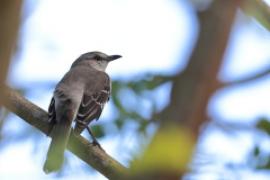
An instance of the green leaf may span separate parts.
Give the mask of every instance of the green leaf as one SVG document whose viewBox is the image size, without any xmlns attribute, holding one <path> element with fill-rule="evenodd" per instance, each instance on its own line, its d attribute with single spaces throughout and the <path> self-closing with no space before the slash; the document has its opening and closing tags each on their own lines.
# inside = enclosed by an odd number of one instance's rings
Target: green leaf
<svg viewBox="0 0 270 180">
<path fill-rule="evenodd" d="M 103 137 L 104 137 L 105 133 L 103 127 L 104 126 L 98 125 L 93 125 L 95 126 L 91 126 L 91 130 L 93 131 L 94 136 L 98 138 Z"/>
<path fill-rule="evenodd" d="M 256 146 L 253 151 L 253 155 L 256 157 L 258 157 L 260 153 L 260 148 L 257 146 Z"/>
<path fill-rule="evenodd" d="M 261 118 L 256 125 L 257 128 L 266 133 L 269 135 L 270 135 L 270 122 L 265 118 Z"/>
<path fill-rule="evenodd" d="M 165 170 L 172 173 L 179 172 L 186 172 L 187 165 L 190 161 L 192 157 L 193 151 L 195 146 L 195 142 L 190 132 L 186 129 L 181 127 L 177 124 L 166 127 L 164 127 L 157 132 L 153 138 L 147 149 L 143 153 L 143 154 L 132 162 L 130 168 L 132 173 L 136 174 L 140 174 L 140 172 L 144 172 L 163 171 Z"/>
<path fill-rule="evenodd" d="M 268 30 L 270 30 L 270 7 L 262 0 L 247 0 L 246 3 L 242 9 L 244 10 L 244 12 L 250 16 L 254 17 L 258 22 Z"/>
<path fill-rule="evenodd" d="M 124 123 L 124 119 L 123 118 L 119 118 L 114 121 L 114 122 L 118 129 L 121 129 L 123 127 Z"/>
</svg>

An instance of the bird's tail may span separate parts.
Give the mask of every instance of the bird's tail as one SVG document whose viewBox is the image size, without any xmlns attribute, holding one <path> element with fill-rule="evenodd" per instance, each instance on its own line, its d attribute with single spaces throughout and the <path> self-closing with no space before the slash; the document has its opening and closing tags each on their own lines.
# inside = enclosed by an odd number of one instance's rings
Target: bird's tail
<svg viewBox="0 0 270 180">
<path fill-rule="evenodd" d="M 68 119 L 60 119 L 63 120 L 55 124 L 51 134 L 52 139 L 47 155 L 46 161 L 43 167 L 44 172 L 47 173 L 48 173 L 59 170 L 61 167 L 63 163 L 64 159 L 64 151 L 66 147 L 70 135 L 71 127 L 71 122 L 73 122 L 68 120 Z"/>
</svg>

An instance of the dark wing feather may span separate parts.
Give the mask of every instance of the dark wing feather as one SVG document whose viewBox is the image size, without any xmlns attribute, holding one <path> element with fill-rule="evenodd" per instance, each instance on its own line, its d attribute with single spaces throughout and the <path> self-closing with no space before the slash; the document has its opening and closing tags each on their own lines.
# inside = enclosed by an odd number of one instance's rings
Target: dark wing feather
<svg viewBox="0 0 270 180">
<path fill-rule="evenodd" d="M 51 125 L 51 129 L 50 127 L 48 134 L 50 134 L 51 130 L 52 130 L 53 126 L 56 122 L 56 115 L 55 106 L 55 102 L 54 98 L 52 98 L 48 109 L 48 120 Z"/>
<path fill-rule="evenodd" d="M 100 116 L 102 111 L 105 104 L 109 99 L 110 93 L 110 86 L 105 86 L 102 90 L 95 93 L 91 95 L 84 94 L 80 107 L 77 114 L 77 120 L 75 128 L 75 132 L 77 133 L 81 133 L 90 122 L 95 119 L 98 120 Z"/>
</svg>

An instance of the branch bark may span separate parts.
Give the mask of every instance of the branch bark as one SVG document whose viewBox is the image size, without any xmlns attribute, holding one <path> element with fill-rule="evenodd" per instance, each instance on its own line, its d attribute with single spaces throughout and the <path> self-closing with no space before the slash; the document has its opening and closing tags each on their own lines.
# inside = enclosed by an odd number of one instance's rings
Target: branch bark
<svg viewBox="0 0 270 180">
<path fill-rule="evenodd" d="M 123 176 L 127 173 L 127 168 L 122 165 L 106 153 L 90 143 L 84 137 L 80 136 L 75 136 L 72 131 L 68 144 L 67 149 L 89 165 L 96 169 L 98 171 L 105 176 L 110 179 L 118 179 Z M 25 121 L 47 135 L 50 125 L 47 121 L 48 119 L 48 113 L 34 104 L 27 100 L 18 93 L 10 88 L 6 88 L 5 91 L 6 100 L 4 103 L 5 107 L 6 107 Z"/>
<path fill-rule="evenodd" d="M 187 67 L 182 73 L 177 76 L 173 82 L 173 86 L 171 96 L 171 104 L 164 110 L 162 119 L 167 119 L 178 124 L 183 124 L 192 129 L 196 138 L 198 135 L 200 126 L 202 125 L 207 118 L 206 113 L 208 102 L 213 92 L 215 92 L 217 84 L 218 84 L 217 75 L 222 64 L 224 52 L 226 48 L 230 34 L 236 11 L 239 6 L 241 1 L 231 0 L 215 0 L 208 10 L 199 14 L 200 26 L 200 32 L 198 41 L 195 47 Z M 167 124 L 167 121 L 163 122 Z"/>
<path fill-rule="evenodd" d="M 22 2 L 21 0 L 15 0 L 11 1 L 7 0 L 2 0 L 0 3 L 0 27 L 1 25 L 0 32 L 0 58 L 1 62 L 0 71 L 0 104 L 1 104 L 4 98 L 3 93 L 4 86 L 8 70 L 9 64 L 15 44 L 16 44 L 17 35 L 19 27 L 20 18 Z"/>
</svg>

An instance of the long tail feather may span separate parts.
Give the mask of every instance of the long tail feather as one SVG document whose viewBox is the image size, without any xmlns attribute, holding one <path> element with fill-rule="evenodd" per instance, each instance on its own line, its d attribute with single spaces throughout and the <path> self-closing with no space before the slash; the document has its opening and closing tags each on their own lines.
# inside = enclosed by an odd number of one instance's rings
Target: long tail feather
<svg viewBox="0 0 270 180">
<path fill-rule="evenodd" d="M 66 119 L 60 119 L 62 120 L 58 123 L 56 123 L 52 131 L 51 135 L 52 139 L 47 155 L 46 161 L 43 167 L 43 169 L 45 173 L 49 173 L 54 171 L 58 171 L 61 167 L 63 163 L 64 159 L 64 151 L 66 147 L 69 137 L 71 129 L 71 121 L 69 121 Z"/>
</svg>

